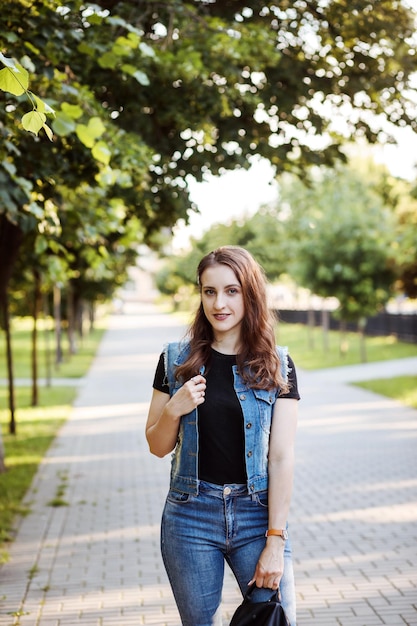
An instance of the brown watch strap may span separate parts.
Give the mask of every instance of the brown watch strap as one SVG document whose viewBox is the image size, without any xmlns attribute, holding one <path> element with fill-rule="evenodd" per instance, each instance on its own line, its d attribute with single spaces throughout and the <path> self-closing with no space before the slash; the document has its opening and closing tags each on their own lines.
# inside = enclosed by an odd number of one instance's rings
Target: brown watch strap
<svg viewBox="0 0 417 626">
<path fill-rule="evenodd" d="M 272 529 L 268 529 L 265 534 L 266 537 L 273 536 L 279 536 L 284 539 L 284 537 L 285 531 L 283 530 Z"/>
</svg>

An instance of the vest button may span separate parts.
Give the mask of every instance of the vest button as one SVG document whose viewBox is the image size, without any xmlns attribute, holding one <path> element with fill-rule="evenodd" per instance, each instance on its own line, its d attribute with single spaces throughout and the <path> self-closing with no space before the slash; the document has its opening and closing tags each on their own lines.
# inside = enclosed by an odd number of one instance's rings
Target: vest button
<svg viewBox="0 0 417 626">
<path fill-rule="evenodd" d="M 249 429 L 252 427 L 252 423 L 248 422 L 250 423 L 247 423 L 246 428 Z"/>
<path fill-rule="evenodd" d="M 252 455 L 252 451 L 250 451 L 247 453 L 247 457 L 251 457 Z"/>
<path fill-rule="evenodd" d="M 241 394 L 240 397 L 241 400 L 245 400 L 246 399 L 246 395 L 245 394 Z"/>
</svg>

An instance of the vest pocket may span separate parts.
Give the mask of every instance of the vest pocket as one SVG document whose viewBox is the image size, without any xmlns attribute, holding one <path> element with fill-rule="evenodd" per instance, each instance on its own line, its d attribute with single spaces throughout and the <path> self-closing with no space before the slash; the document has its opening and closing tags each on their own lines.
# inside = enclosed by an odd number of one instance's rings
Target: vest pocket
<svg viewBox="0 0 417 626">
<path fill-rule="evenodd" d="M 262 429 L 268 434 L 270 433 L 271 424 L 273 407 L 276 398 L 274 392 L 260 389 L 254 389 L 253 392 L 256 399 L 260 417 L 260 421 Z"/>
</svg>

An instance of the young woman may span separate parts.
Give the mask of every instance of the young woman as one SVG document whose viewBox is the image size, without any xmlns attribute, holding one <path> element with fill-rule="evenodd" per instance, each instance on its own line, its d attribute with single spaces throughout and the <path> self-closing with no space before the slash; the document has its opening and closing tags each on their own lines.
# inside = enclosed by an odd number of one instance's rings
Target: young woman
<svg viewBox="0 0 417 626">
<path fill-rule="evenodd" d="M 210 626 L 221 623 L 220 610 L 225 561 L 229 564 L 243 594 L 250 583 L 257 583 L 253 598 L 257 602 L 270 598 L 272 590 L 280 589 L 282 603 L 291 625 L 296 625 L 294 580 L 287 519 L 292 491 L 298 392 L 294 365 L 285 348 L 276 347 L 272 320 L 267 305 L 265 276 L 262 269 L 247 251 L 240 247 L 226 246 L 213 251 L 201 260 L 197 270 L 201 301 L 185 340 L 166 345 L 157 367 L 146 429 L 146 435 L 152 454 L 162 457 L 173 451 L 170 487 L 163 514 L 161 532 L 162 555 L 181 618 L 183 626 Z"/>
</svg>

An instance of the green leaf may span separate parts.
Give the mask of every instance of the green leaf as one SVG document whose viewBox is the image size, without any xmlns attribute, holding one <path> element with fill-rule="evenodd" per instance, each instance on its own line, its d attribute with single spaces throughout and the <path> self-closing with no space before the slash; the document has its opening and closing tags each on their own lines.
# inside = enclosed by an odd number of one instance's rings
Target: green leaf
<svg viewBox="0 0 417 626">
<path fill-rule="evenodd" d="M 15 68 L 16 67 L 16 63 L 14 59 L 6 57 L 0 52 L 0 62 L 1 62 L 7 67 L 11 68 Z"/>
<path fill-rule="evenodd" d="M 139 39 L 138 35 L 129 32 L 128 37 L 121 36 L 117 38 L 114 44 L 112 49 L 114 53 L 120 56 L 130 55 L 130 52 L 138 47 Z"/>
<path fill-rule="evenodd" d="M 60 136 L 66 136 L 70 134 L 75 131 L 76 125 L 73 118 L 61 112 L 58 112 L 55 119 L 52 124 L 52 127 L 55 133 Z"/>
<path fill-rule="evenodd" d="M 99 138 L 104 133 L 106 129 L 100 117 L 92 117 L 89 121 L 88 126 L 89 130 L 95 138 Z"/>
<path fill-rule="evenodd" d="M 43 128 L 49 140 L 52 141 L 53 139 L 53 133 L 50 127 L 46 124 L 45 125 L 44 123 Z"/>
<path fill-rule="evenodd" d="M 62 112 L 67 116 L 73 119 L 78 119 L 83 115 L 83 111 L 81 107 L 82 106 L 69 104 L 64 102 L 63 104 L 62 102 L 61 108 Z"/>
<path fill-rule="evenodd" d="M 155 57 L 155 53 L 154 49 L 144 42 L 139 43 L 139 48 L 143 56 L 148 57 L 154 58 Z"/>
<path fill-rule="evenodd" d="M 121 69 L 126 73 L 132 76 L 136 79 L 138 83 L 144 86 L 146 86 L 150 85 L 150 82 L 148 77 L 143 71 L 139 70 L 136 69 L 136 67 L 130 64 L 124 64 Z"/>
<path fill-rule="evenodd" d="M 140 85 L 146 86 L 150 85 L 150 81 L 147 75 L 143 72 L 139 70 L 133 74 L 133 76 L 137 81 Z"/>
<path fill-rule="evenodd" d="M 48 248 L 48 241 L 46 237 L 39 235 L 36 237 L 35 244 L 35 250 L 36 254 L 40 255 L 41 254 Z"/>
<path fill-rule="evenodd" d="M 85 54 L 91 57 L 94 57 L 96 53 L 96 49 L 92 46 L 84 42 L 83 42 L 78 45 L 78 50 L 81 54 Z"/>
<path fill-rule="evenodd" d="M 40 205 L 35 202 L 30 202 L 29 204 L 25 205 L 25 211 L 29 214 L 33 216 L 38 220 L 42 220 L 44 216 L 44 210 Z"/>
<path fill-rule="evenodd" d="M 95 142 L 95 138 L 93 136 L 89 131 L 88 127 L 86 125 L 82 124 L 78 124 L 76 127 L 76 134 L 79 140 L 88 148 L 92 148 Z"/>
<path fill-rule="evenodd" d="M 112 52 L 106 52 L 98 58 L 98 63 L 100 67 L 105 68 L 114 69 L 119 61 L 119 57 L 115 54 Z"/>
<path fill-rule="evenodd" d="M 111 152 L 108 146 L 105 142 L 101 141 L 96 144 L 93 148 L 92 153 L 95 159 L 105 165 L 109 164 L 111 157 Z"/>
<path fill-rule="evenodd" d="M 105 131 L 105 127 L 103 123 L 100 118 L 96 117 L 90 119 L 87 126 L 82 124 L 77 125 L 76 129 L 76 133 L 81 142 L 88 148 L 92 148 L 95 142 Z"/>
<path fill-rule="evenodd" d="M 38 135 L 39 130 L 43 127 L 46 121 L 46 117 L 45 114 L 37 111 L 32 111 L 22 116 L 22 124 L 24 129 Z"/>
<path fill-rule="evenodd" d="M 10 176 L 14 176 L 16 173 L 16 166 L 12 163 L 6 160 L 4 160 L 1 165 L 2 165 L 2 169 L 3 168 L 8 172 Z"/>
<path fill-rule="evenodd" d="M 31 96 L 35 101 L 36 103 L 36 107 L 37 111 L 47 114 L 55 115 L 55 110 L 51 107 L 45 102 L 37 96 L 31 92 L 29 92 Z"/>
<path fill-rule="evenodd" d="M 0 71 L 0 89 L 16 96 L 20 96 L 28 89 L 29 81 L 29 77 L 28 73 L 24 68 L 17 64 L 12 68 L 6 67 Z"/>
</svg>

